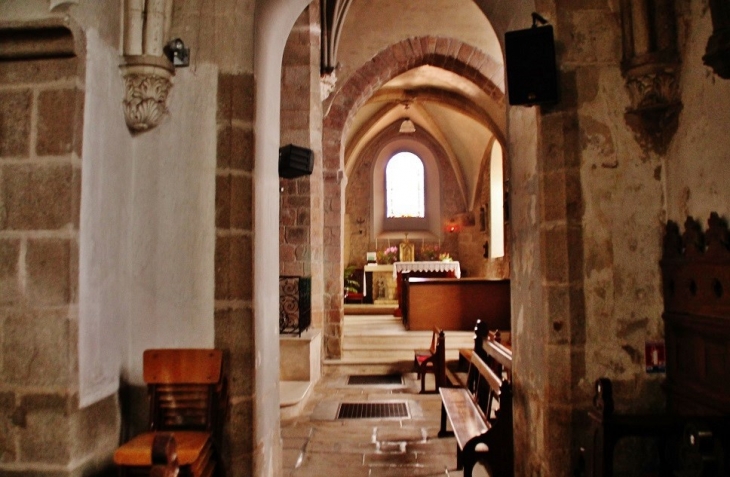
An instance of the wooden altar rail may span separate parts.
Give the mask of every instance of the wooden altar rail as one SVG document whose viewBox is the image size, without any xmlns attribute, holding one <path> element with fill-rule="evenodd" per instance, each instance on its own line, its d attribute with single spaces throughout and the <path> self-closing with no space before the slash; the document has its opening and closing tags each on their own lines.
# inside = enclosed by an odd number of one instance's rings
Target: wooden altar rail
<svg viewBox="0 0 730 477">
<path fill-rule="evenodd" d="M 406 306 L 407 314 L 405 322 L 410 330 L 432 330 L 435 326 L 445 330 L 459 330 L 468 331 L 473 330 L 478 319 L 487 323 L 488 329 L 511 330 L 510 285 L 509 280 L 492 280 L 477 278 L 409 278 L 404 284 L 407 288 L 403 299 L 408 301 Z"/>
</svg>

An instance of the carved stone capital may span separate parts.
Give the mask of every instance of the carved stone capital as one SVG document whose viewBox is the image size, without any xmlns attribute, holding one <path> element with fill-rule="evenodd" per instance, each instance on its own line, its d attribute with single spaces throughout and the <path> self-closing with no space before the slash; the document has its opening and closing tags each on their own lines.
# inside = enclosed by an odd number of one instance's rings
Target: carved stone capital
<svg viewBox="0 0 730 477">
<path fill-rule="evenodd" d="M 626 71 L 626 83 L 631 99 L 631 106 L 626 110 L 625 118 L 628 125 L 634 130 L 641 145 L 660 154 L 664 153 L 678 127 L 678 117 L 682 107 L 679 90 L 678 69 L 676 65 L 666 64 L 653 64 L 637 67 Z"/>
<path fill-rule="evenodd" d="M 336 71 L 334 70 L 328 73 L 322 73 L 320 77 L 320 86 L 321 100 L 323 101 L 328 98 L 335 88 L 337 79 Z"/>
<path fill-rule="evenodd" d="M 128 57 L 120 68 L 125 81 L 125 96 L 123 102 L 123 106 L 126 124 L 132 132 L 143 132 L 157 126 L 167 113 L 167 98 L 172 85 L 173 67 L 166 58 L 144 56 Z"/>
</svg>

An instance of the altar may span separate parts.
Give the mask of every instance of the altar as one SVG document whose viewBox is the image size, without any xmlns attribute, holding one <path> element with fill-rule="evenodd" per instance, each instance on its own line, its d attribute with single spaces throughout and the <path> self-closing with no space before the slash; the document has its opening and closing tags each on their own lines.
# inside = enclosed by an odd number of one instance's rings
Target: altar
<svg viewBox="0 0 730 477">
<path fill-rule="evenodd" d="M 396 292 L 398 304 L 398 308 L 394 311 L 394 316 L 402 317 L 403 297 L 403 274 L 406 273 L 408 277 L 431 278 L 461 278 L 461 273 L 459 261 L 405 261 L 403 262 L 395 262 L 393 266 L 393 277 L 396 283 Z"/>
<path fill-rule="evenodd" d="M 397 303 L 396 296 L 396 276 L 393 272 L 393 264 L 367 264 L 364 268 L 364 302 L 370 304 L 393 304 Z"/>
<path fill-rule="evenodd" d="M 453 278 L 461 278 L 460 263 L 457 261 L 410 261 L 406 262 L 395 262 L 393 269 L 393 277 L 397 279 L 398 274 L 406 271 L 413 273 L 411 276 L 420 276 L 425 273 L 424 277 L 428 277 L 431 275 L 444 273 L 451 274 Z"/>
</svg>

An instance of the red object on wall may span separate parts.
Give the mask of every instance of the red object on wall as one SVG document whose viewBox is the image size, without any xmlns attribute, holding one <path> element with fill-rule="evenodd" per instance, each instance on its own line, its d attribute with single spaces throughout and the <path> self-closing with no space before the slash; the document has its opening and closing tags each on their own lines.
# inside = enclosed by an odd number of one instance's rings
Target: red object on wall
<svg viewBox="0 0 730 477">
<path fill-rule="evenodd" d="M 665 342 L 646 342 L 645 349 L 645 355 L 646 373 L 661 373 L 666 371 L 666 357 Z"/>
</svg>

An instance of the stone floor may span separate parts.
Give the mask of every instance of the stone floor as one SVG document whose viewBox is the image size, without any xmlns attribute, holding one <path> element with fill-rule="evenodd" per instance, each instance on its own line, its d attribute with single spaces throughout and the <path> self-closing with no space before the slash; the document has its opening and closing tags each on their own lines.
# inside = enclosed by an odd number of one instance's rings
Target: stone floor
<svg viewBox="0 0 730 477">
<path fill-rule="evenodd" d="M 341 477 L 377 476 L 462 476 L 462 471 L 456 471 L 456 444 L 454 438 L 438 438 L 440 415 L 440 399 L 438 394 L 419 394 L 420 385 L 414 374 L 405 374 L 402 385 L 348 385 L 346 376 L 326 375 L 315 387 L 301 416 L 281 423 L 284 453 L 284 476 Z M 409 418 L 335 420 L 339 402 L 370 402 L 375 401 L 407 401 L 410 414 Z M 474 471 L 474 477 L 489 477 L 484 467 L 478 464 Z"/>
</svg>

